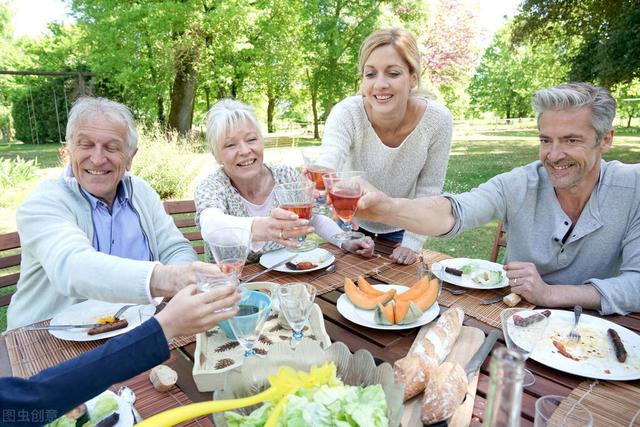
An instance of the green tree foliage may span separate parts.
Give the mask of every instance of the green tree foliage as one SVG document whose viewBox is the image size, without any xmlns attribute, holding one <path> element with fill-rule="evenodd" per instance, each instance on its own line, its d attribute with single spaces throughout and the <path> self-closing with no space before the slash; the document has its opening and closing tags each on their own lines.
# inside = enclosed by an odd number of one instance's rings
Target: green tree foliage
<svg viewBox="0 0 640 427">
<path fill-rule="evenodd" d="M 562 59 L 571 66 L 569 77 L 571 80 L 592 81 L 610 88 L 617 83 L 624 83 L 640 76 L 640 0 L 611 0 L 605 1 L 583 0 L 525 0 L 520 7 L 521 12 L 516 16 L 514 30 L 515 41 L 520 43 L 532 40 L 539 42 L 552 38 L 563 44 L 568 55 Z M 573 49 L 577 36 L 579 44 Z"/>
<path fill-rule="evenodd" d="M 527 44 L 516 46 L 512 45 L 509 34 L 511 30 L 507 27 L 498 32 L 484 54 L 468 89 L 471 99 L 473 109 L 477 112 L 492 112 L 498 116 L 506 118 L 527 117 L 533 113 L 530 103 L 532 92 L 536 89 L 554 85 L 565 80 L 567 69 L 559 64 L 558 58 L 560 51 L 550 43 L 538 43 L 534 46 Z"/>
<path fill-rule="evenodd" d="M 631 127 L 631 120 L 635 117 L 640 116 L 640 79 L 635 79 L 629 83 L 619 84 L 612 89 L 612 93 L 616 99 L 618 106 L 618 113 L 620 117 L 626 119 L 626 127 Z"/>
</svg>

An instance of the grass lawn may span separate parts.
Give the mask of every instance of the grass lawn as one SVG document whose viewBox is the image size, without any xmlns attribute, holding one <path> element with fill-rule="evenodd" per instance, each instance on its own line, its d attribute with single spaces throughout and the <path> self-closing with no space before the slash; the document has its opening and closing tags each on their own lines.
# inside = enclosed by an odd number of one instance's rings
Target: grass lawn
<svg viewBox="0 0 640 427">
<path fill-rule="evenodd" d="M 455 132 L 444 191 L 453 193 L 466 192 L 496 175 L 538 159 L 538 149 L 537 132 L 533 129 L 488 130 L 475 129 L 471 132 Z M 465 232 L 450 240 L 428 239 L 425 247 L 457 257 L 489 258 L 495 233 L 496 221 L 481 227 Z M 43 170 L 39 177 L 60 172 L 54 168 L 58 166 L 58 150 L 61 146 L 56 144 L 36 145 L 16 144 L 14 145 L 0 145 L 0 157 L 14 157 L 18 155 L 26 159 L 37 157 L 40 166 Z M 634 128 L 627 130 L 623 129 L 617 132 L 612 150 L 604 157 L 608 160 L 616 159 L 628 163 L 640 163 L 640 129 Z M 13 221 L 18 203 L 11 202 L 14 207 L 5 208 L 4 217 L 0 206 L 0 233 L 11 231 L 14 227 L 7 227 L 7 220 Z M 194 154 L 194 162 L 206 169 L 213 162 L 209 153 Z M 15 201 L 26 196 L 37 182 L 33 182 L 31 187 L 14 190 L 21 193 L 14 196 Z M 5 325 L 4 312 L 0 309 L 0 330 L 4 330 Z M 291 151 L 280 148 L 275 150 L 267 149 L 265 156 L 280 150 L 284 153 Z M 300 140 L 299 145 L 309 145 L 314 143 Z M 196 176 L 196 180 L 201 179 L 203 174 Z M 192 198 L 190 194 L 184 198 Z"/>
</svg>

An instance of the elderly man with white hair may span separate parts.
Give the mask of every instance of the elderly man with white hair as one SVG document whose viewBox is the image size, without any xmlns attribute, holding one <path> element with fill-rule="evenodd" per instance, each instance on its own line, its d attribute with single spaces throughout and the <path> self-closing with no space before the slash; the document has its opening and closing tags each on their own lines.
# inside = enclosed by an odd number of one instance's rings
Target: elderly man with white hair
<svg viewBox="0 0 640 427">
<path fill-rule="evenodd" d="M 128 173 L 137 150 L 137 134 L 134 120 L 127 106 L 102 98 L 83 97 L 77 100 L 69 114 L 66 137 L 69 162 L 60 179 L 44 181 L 17 211 L 17 224 L 22 246 L 21 276 L 8 310 L 8 328 L 12 329 L 49 318 L 73 304 L 89 299 L 111 302 L 148 303 L 155 297 L 172 296 L 186 285 L 195 282 L 194 271 L 197 257 L 190 243 L 175 226 L 171 217 L 165 213 L 159 196 L 145 181 Z"/>
<path fill-rule="evenodd" d="M 640 312 L 640 165 L 603 160 L 601 156 L 611 148 L 614 134 L 613 125 L 617 104 L 607 90 L 587 83 L 570 83 L 535 92 L 532 102 L 537 113 L 540 145 L 539 160 L 495 177 L 468 193 L 416 199 L 392 199 L 377 190 L 368 191 L 359 202 L 357 215 L 372 220 L 380 220 L 419 233 L 446 238 L 496 219 L 504 222 L 508 235 L 505 269 L 512 285 L 512 290 L 534 304 L 550 307 L 571 307 L 578 304 L 586 308 L 597 309 L 603 314 Z"/>
</svg>

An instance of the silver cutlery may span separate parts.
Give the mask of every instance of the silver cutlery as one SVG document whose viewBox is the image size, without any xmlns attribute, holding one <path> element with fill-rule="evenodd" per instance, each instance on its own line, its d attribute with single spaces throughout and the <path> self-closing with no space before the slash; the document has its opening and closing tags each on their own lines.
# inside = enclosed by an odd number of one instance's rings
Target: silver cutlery
<svg viewBox="0 0 640 427">
<path fill-rule="evenodd" d="M 31 325 L 23 327 L 22 329 L 27 331 L 38 330 L 57 330 L 78 329 L 90 329 L 101 325 L 99 324 L 80 324 L 74 325 L 69 324 L 65 325 Z"/>
<path fill-rule="evenodd" d="M 467 292 L 463 289 L 455 289 L 448 287 L 442 286 L 442 289 L 447 291 L 453 295 L 461 295 Z"/>
<path fill-rule="evenodd" d="M 128 309 L 135 306 L 135 304 L 128 304 L 130 305 L 125 305 L 119 309 L 117 311 L 114 315 L 115 321 L 120 320 L 120 316 Z"/>
<path fill-rule="evenodd" d="M 581 337 L 581 336 L 577 329 L 578 323 L 583 310 L 581 306 L 577 304 L 574 308 L 574 312 L 575 322 L 573 327 L 570 332 L 568 336 L 568 341 L 571 343 L 575 343 L 579 341 Z"/>
<path fill-rule="evenodd" d="M 134 418 L 135 424 L 140 422 L 144 419 L 134 406 L 136 398 L 134 391 L 130 388 L 126 386 L 122 386 L 118 391 L 118 395 L 126 402 L 130 405 L 131 409 Z"/>
<path fill-rule="evenodd" d="M 503 300 L 503 299 L 506 295 L 507 294 L 503 294 L 495 297 L 480 301 L 479 304 L 482 305 L 488 305 L 492 304 L 497 303 Z"/>
<path fill-rule="evenodd" d="M 308 278 L 307 283 L 309 283 L 319 278 L 328 274 L 333 273 L 337 270 L 337 268 L 336 264 L 331 264 L 331 265 L 327 267 L 324 271 L 320 273 L 315 275 L 309 279 Z"/>
<path fill-rule="evenodd" d="M 259 272 L 241 279 L 240 282 L 241 284 L 246 283 L 251 281 L 257 277 L 267 273 L 280 266 L 290 261 L 298 256 L 298 254 L 295 254 L 273 265 L 265 270 Z"/>
</svg>

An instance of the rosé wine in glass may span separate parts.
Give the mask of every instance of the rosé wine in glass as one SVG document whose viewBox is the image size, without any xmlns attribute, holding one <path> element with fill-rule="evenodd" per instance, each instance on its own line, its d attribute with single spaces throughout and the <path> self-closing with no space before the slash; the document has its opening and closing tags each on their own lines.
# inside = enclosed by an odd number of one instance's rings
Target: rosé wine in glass
<svg viewBox="0 0 640 427">
<path fill-rule="evenodd" d="M 349 171 L 345 172 L 335 172 L 327 174 L 323 176 L 334 211 L 344 224 L 345 232 L 339 233 L 332 237 L 339 241 L 356 240 L 364 238 L 364 234 L 359 232 L 352 231 L 352 225 L 351 221 L 356 212 L 358 202 L 362 195 L 362 189 L 361 182 L 364 177 L 364 171 Z"/>
<path fill-rule="evenodd" d="M 280 207 L 288 210 L 297 214 L 300 218 L 310 220 L 312 215 L 312 209 L 314 201 L 314 183 L 303 177 L 298 181 L 278 184 L 273 188 Z M 312 250 L 318 247 L 317 241 L 311 240 L 307 240 L 305 235 L 296 238 L 298 245 L 296 248 L 287 248 L 292 252 L 304 252 Z"/>
</svg>

